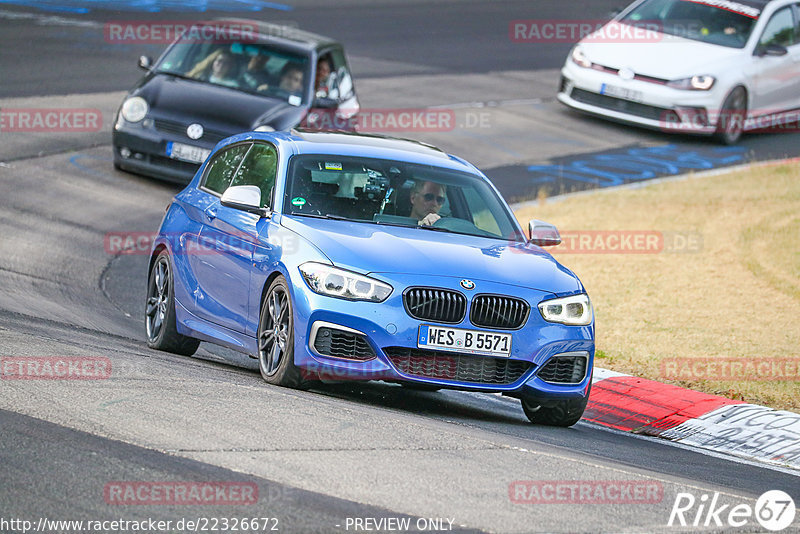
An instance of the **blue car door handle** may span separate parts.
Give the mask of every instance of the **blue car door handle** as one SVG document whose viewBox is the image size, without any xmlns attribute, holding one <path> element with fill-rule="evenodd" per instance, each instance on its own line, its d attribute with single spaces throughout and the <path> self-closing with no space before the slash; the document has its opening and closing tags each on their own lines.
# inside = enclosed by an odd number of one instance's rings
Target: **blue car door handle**
<svg viewBox="0 0 800 534">
<path fill-rule="evenodd" d="M 215 219 L 217 216 L 217 207 L 215 206 L 211 206 L 205 210 L 205 213 L 208 219 L 211 220 Z"/>
</svg>

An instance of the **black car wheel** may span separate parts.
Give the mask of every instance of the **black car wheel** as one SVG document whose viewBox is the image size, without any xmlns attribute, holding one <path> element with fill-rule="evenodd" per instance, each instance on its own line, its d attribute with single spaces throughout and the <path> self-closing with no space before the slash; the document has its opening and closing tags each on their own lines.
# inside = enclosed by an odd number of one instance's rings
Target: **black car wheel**
<svg viewBox="0 0 800 534">
<path fill-rule="evenodd" d="M 579 399 L 570 399 L 558 401 L 554 404 L 549 404 L 545 406 L 523 396 L 521 400 L 522 407 L 525 414 L 531 423 L 551 426 L 568 427 L 574 425 L 581 419 L 588 402 L 589 394 L 587 390 L 587 395 Z"/>
<path fill-rule="evenodd" d="M 195 353 L 201 341 L 178 333 L 176 325 L 174 291 L 169 255 L 166 251 L 162 251 L 154 263 L 149 276 L 147 296 L 145 311 L 145 322 L 148 347 L 184 355 L 191 355 Z"/>
<path fill-rule="evenodd" d="M 733 89 L 726 98 L 722 106 L 715 135 L 720 142 L 727 145 L 735 144 L 740 138 L 743 132 L 744 124 L 747 114 L 747 103 L 746 92 L 744 88 L 740 86 Z"/>
<path fill-rule="evenodd" d="M 298 388 L 304 385 L 300 371 L 294 364 L 294 336 L 293 307 L 286 280 L 280 276 L 271 283 L 262 304 L 257 335 L 258 343 L 258 358 L 260 372 L 265 381 L 272 384 L 288 387 Z"/>
</svg>

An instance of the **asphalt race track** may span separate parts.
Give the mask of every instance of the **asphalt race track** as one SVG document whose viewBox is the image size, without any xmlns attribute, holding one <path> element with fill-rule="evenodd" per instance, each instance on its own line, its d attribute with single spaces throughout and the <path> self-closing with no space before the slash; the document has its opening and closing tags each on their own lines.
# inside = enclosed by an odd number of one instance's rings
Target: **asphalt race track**
<svg viewBox="0 0 800 534">
<path fill-rule="evenodd" d="M 75 9 L 79 2 L 41 2 L 46 9 L 0 3 L 0 109 L 70 107 L 100 109 L 104 127 L 98 132 L 0 133 L 0 357 L 82 356 L 109 359 L 112 373 L 107 380 L 2 380 L 0 393 L 0 532 L 23 532 L 18 520 L 154 520 L 172 521 L 171 532 L 192 531 L 175 527 L 178 521 L 220 518 L 274 518 L 280 532 L 394 531 L 406 519 L 411 531 L 558 532 L 639 532 L 720 531 L 714 528 L 667 526 L 677 494 L 718 495 L 720 504 L 753 506 L 760 494 L 776 488 L 798 496 L 800 481 L 796 473 L 708 454 L 583 423 L 567 429 L 530 426 L 515 399 L 461 392 L 417 392 L 389 384 L 327 384 L 306 392 L 266 386 L 253 359 L 204 344 L 192 359 L 147 349 L 142 317 L 148 250 L 110 250 L 107 235 L 117 232 L 154 232 L 177 186 L 115 171 L 111 165 L 110 126 L 125 90 L 137 79 L 136 57 L 160 52 L 161 45 L 123 46 L 104 42 L 103 22 L 158 17 L 177 19 L 231 15 L 222 8 L 260 3 L 208 1 L 209 11 L 142 13 L 135 8 L 159 2 L 120 2 L 125 11 L 108 11 L 108 2 L 86 2 L 87 14 Z M 554 100 L 558 69 L 570 45 L 524 45 L 510 42 L 507 25 L 514 19 L 603 18 L 618 2 L 512 2 L 352 0 L 331 4 L 302 0 L 235 15 L 269 17 L 342 39 L 350 55 L 363 108 L 437 107 L 452 110 L 458 122 L 451 130 L 407 133 L 474 161 L 489 174 L 508 198 L 525 198 L 544 186 L 559 191 L 610 185 L 672 174 L 667 164 L 648 177 L 629 165 L 623 177 L 599 179 L 596 173 L 561 182 L 546 179 L 575 163 L 606 153 L 632 157 L 653 150 L 667 161 L 704 161 L 713 167 L 798 155 L 800 134 L 749 134 L 737 148 L 723 150 L 709 141 L 633 129 L 569 113 Z M 117 482 L 235 483 L 258 489 L 256 503 L 200 505 L 173 504 L 123 505 L 108 497 L 107 488 Z M 515 481 L 589 481 L 654 484 L 660 497 L 648 503 L 582 504 L 529 504 L 513 491 Z M 735 532 L 760 531 L 753 522 Z"/>
</svg>

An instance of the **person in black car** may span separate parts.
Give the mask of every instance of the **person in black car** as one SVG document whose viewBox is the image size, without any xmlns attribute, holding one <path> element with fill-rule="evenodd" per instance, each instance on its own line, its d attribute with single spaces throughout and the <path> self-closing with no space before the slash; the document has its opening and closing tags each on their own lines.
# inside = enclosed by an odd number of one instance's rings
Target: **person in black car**
<svg viewBox="0 0 800 534">
<path fill-rule="evenodd" d="M 250 57 L 245 70 L 241 77 L 243 87 L 251 90 L 264 91 L 275 81 L 265 69 L 266 64 L 269 60 L 269 56 L 262 54 L 257 54 Z"/>
<path fill-rule="evenodd" d="M 298 96 L 302 96 L 304 75 L 302 67 L 295 63 L 290 62 L 285 65 L 281 71 L 279 89 L 291 95 Z"/>
</svg>

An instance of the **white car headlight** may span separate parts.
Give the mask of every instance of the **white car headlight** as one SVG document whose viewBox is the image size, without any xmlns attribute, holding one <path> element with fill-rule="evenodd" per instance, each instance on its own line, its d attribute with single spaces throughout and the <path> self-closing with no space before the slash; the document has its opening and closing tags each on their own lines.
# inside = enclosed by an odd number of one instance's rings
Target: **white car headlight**
<svg viewBox="0 0 800 534">
<path fill-rule="evenodd" d="M 572 61 L 582 67 L 591 68 L 592 64 L 585 56 L 580 46 L 575 46 L 571 53 L 571 57 Z"/>
<path fill-rule="evenodd" d="M 382 302 L 390 295 L 393 290 L 392 286 L 378 280 L 363 275 L 328 265 L 312 262 L 308 262 L 301 265 L 299 269 L 309 287 L 318 294 L 352 300 L 362 300 L 374 302 Z"/>
<path fill-rule="evenodd" d="M 144 119 L 147 114 L 149 107 L 146 101 L 141 97 L 136 96 L 126 99 L 122 106 L 121 115 L 126 121 L 134 123 L 138 122 Z"/>
<path fill-rule="evenodd" d="M 542 316 L 546 321 L 568 325 L 578 325 L 582 326 L 589 325 L 593 319 L 593 311 L 589 297 L 585 294 L 577 295 L 549 300 L 539 303 L 538 307 Z"/>
<path fill-rule="evenodd" d="M 669 81 L 666 85 L 673 88 L 687 90 L 709 90 L 715 84 L 715 77 L 708 75 L 699 75 L 677 80 Z"/>
</svg>

